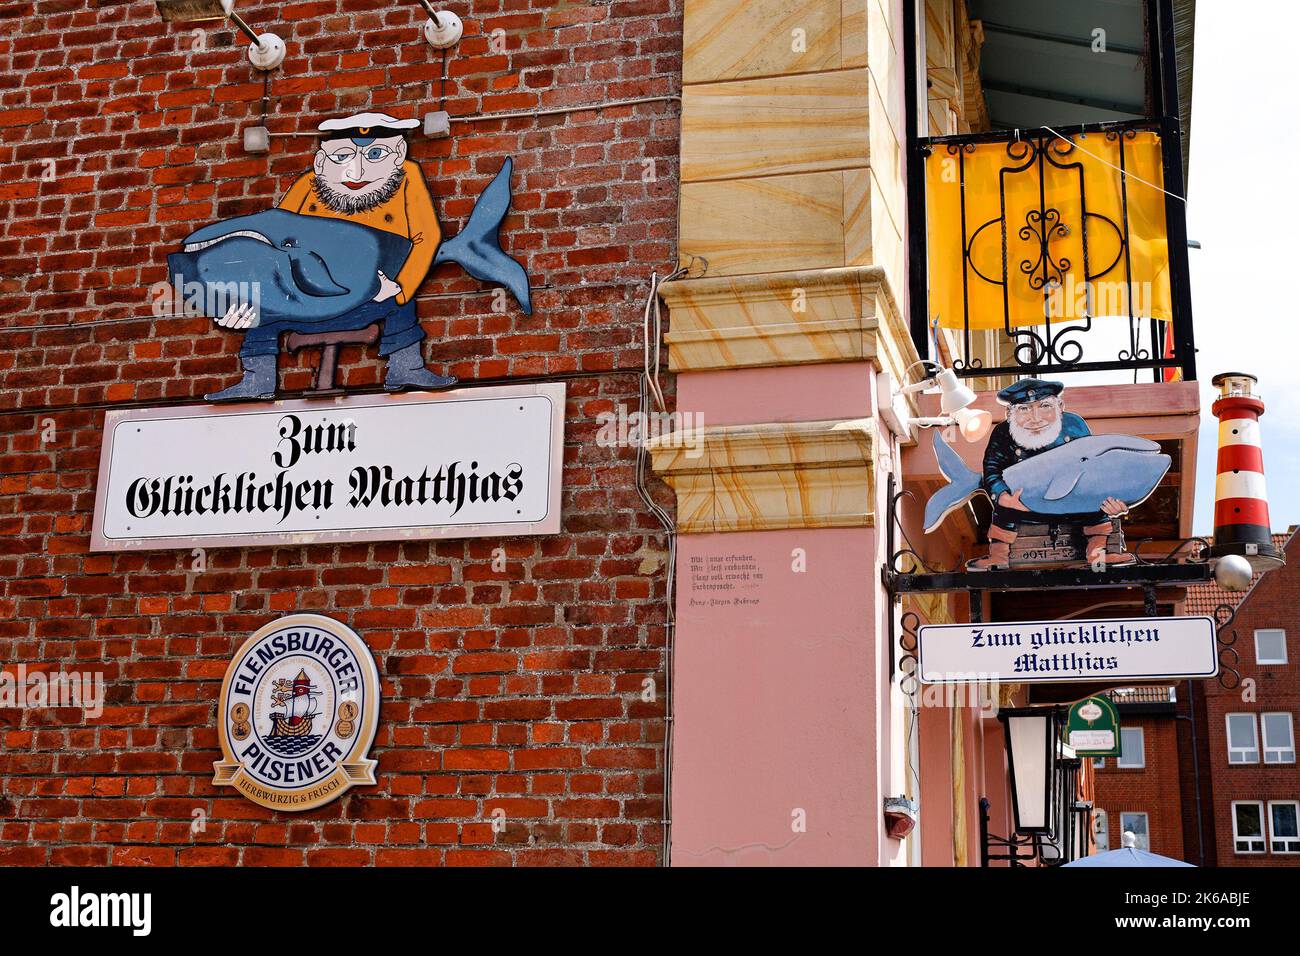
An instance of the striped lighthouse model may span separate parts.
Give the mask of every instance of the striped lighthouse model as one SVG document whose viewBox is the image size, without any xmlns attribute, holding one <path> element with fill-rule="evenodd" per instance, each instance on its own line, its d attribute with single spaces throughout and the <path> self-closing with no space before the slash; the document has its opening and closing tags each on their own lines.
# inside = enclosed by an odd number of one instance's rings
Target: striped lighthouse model
<svg viewBox="0 0 1300 956">
<path fill-rule="evenodd" d="M 1214 523 L 1214 543 L 1209 552 L 1210 558 L 1237 555 L 1245 557 L 1256 572 L 1281 566 L 1285 561 L 1283 555 L 1273 546 L 1260 440 L 1259 420 L 1265 405 L 1255 392 L 1256 376 L 1236 372 L 1219 374 L 1211 380 L 1220 393 L 1212 406 L 1212 412 L 1219 421 L 1219 432 Z"/>
</svg>

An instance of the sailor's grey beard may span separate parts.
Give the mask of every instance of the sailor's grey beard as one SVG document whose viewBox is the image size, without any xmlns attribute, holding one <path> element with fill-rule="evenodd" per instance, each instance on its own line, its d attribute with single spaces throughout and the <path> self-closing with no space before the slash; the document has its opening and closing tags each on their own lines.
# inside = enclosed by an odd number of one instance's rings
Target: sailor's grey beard
<svg viewBox="0 0 1300 956">
<path fill-rule="evenodd" d="M 1038 450 L 1056 441 L 1062 431 L 1063 419 L 1059 416 L 1055 423 L 1042 431 L 1035 433 L 1017 424 L 1013 420 L 1009 421 L 1010 431 L 1012 439 L 1017 445 L 1028 450 Z"/>
<path fill-rule="evenodd" d="M 367 212 L 383 204 L 393 197 L 402 184 L 405 174 L 404 168 L 399 167 L 388 179 L 380 189 L 363 195 L 350 194 L 336 189 L 325 182 L 318 176 L 313 176 L 313 188 L 318 199 L 331 210 L 347 215 L 353 215 Z"/>
</svg>

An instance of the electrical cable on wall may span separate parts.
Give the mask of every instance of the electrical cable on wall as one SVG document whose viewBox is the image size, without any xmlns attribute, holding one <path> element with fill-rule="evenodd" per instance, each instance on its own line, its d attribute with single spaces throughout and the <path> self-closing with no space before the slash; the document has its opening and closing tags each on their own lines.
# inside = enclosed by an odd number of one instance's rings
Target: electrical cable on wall
<svg viewBox="0 0 1300 956">
<path fill-rule="evenodd" d="M 674 606 L 676 575 L 676 529 L 672 516 L 655 502 L 646 484 L 648 456 L 644 441 L 638 441 L 636 457 L 636 486 L 642 500 L 664 529 L 668 547 L 666 574 L 665 636 L 665 684 L 664 688 L 665 718 L 663 801 L 662 823 L 663 831 L 663 867 L 669 867 L 671 852 L 671 778 L 673 729 L 673 706 L 672 687 L 674 660 L 675 615 Z M 643 312 L 643 373 L 640 378 L 640 411 L 646 416 L 652 394 L 659 412 L 666 413 L 666 404 L 659 379 L 662 342 L 662 322 L 658 290 L 661 280 L 657 273 L 652 273 L 650 289 Z M 689 268 L 679 268 L 661 281 L 672 281 L 686 274 Z"/>
</svg>

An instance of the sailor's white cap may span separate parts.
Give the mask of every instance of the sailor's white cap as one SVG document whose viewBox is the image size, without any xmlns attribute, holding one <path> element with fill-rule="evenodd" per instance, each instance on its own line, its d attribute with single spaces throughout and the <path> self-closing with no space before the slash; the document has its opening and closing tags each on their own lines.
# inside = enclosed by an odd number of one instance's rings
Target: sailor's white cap
<svg viewBox="0 0 1300 956">
<path fill-rule="evenodd" d="M 398 119 L 384 113 L 364 112 L 341 118 L 324 120 L 317 128 L 322 133 L 351 133 L 357 135 L 375 137 L 400 134 L 419 127 L 421 123 L 416 119 Z"/>
</svg>

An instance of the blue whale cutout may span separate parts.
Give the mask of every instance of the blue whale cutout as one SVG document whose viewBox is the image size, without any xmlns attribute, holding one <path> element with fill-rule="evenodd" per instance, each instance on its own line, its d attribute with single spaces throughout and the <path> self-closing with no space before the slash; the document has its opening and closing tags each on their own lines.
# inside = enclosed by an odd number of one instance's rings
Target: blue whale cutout
<svg viewBox="0 0 1300 956">
<path fill-rule="evenodd" d="M 258 289 L 260 325 L 286 320 L 307 323 L 337 318 L 372 300 L 379 290 L 378 271 L 395 278 L 409 254 L 412 245 L 405 237 L 345 220 L 296 214 L 278 208 L 210 224 L 187 236 L 181 251 L 167 256 L 172 281 L 203 283 L 205 315 L 220 318 L 211 313 L 240 298 L 239 289 Z M 510 207 L 512 159 L 507 158 L 498 174 L 482 192 L 462 232 L 440 244 L 433 263 L 457 262 L 473 277 L 507 287 L 526 314 L 532 314 L 528 277 L 522 266 L 499 248 L 499 228 Z"/>
<path fill-rule="evenodd" d="M 1132 508 L 1149 498 L 1172 464 L 1169 456 L 1160 452 L 1159 443 L 1135 436 L 1110 434 L 1080 437 L 1008 467 L 1001 475 L 1013 491 L 1022 489 L 1021 502 L 1032 512 L 1050 515 L 1084 514 L 1099 511 L 1105 499 L 1113 496 Z M 981 476 L 969 468 L 936 430 L 932 439 L 939 468 L 949 483 L 930 496 L 925 509 L 925 532 L 931 532 L 948 513 L 967 502 L 976 492 L 982 492 Z"/>
<path fill-rule="evenodd" d="M 222 306 L 247 299 L 247 289 L 257 289 L 260 322 L 264 325 L 285 320 L 301 322 L 324 321 L 346 314 L 369 301 L 379 292 L 378 271 L 394 277 L 409 253 L 412 243 L 403 237 L 344 220 L 302 215 L 277 209 L 217 222 L 192 233 L 185 241 L 181 252 L 168 255 L 168 266 L 174 280 L 204 283 L 204 309 L 223 313 Z M 212 319 L 222 316 L 205 311 Z"/>
</svg>

